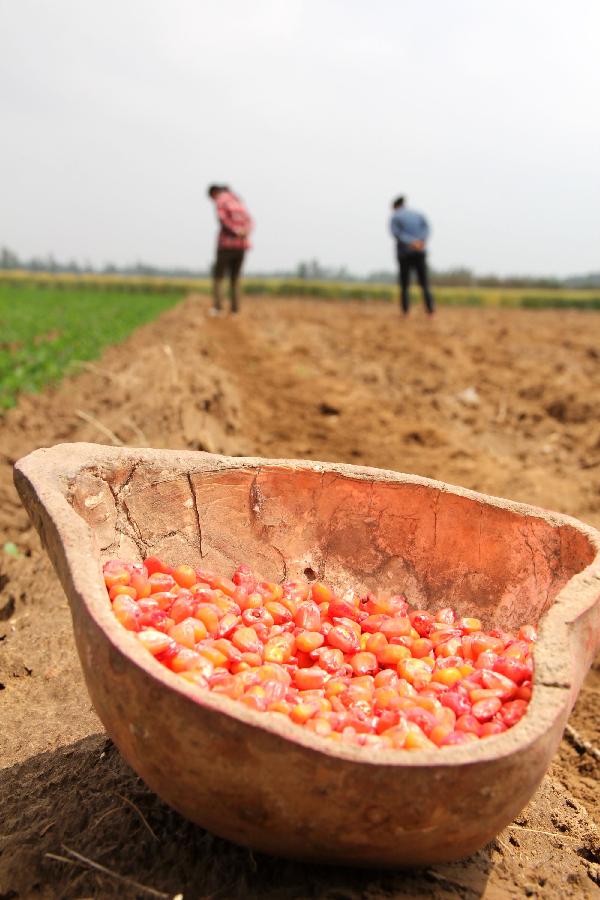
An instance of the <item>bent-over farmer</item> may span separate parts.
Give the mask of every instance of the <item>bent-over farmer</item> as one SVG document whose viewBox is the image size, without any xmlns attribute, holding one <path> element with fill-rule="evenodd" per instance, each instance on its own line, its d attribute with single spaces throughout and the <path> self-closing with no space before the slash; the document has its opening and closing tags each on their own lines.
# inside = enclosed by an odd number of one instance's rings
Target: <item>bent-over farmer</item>
<svg viewBox="0 0 600 900">
<path fill-rule="evenodd" d="M 213 271 L 213 306 L 209 313 L 219 315 L 222 310 L 222 281 L 225 276 L 229 276 L 230 286 L 230 308 L 232 314 L 238 314 L 240 306 L 240 276 L 246 250 L 250 248 L 249 236 L 253 226 L 251 216 L 240 198 L 227 186 L 212 184 L 208 190 L 208 195 L 214 201 L 220 228 L 217 241 L 217 251 Z"/>
</svg>

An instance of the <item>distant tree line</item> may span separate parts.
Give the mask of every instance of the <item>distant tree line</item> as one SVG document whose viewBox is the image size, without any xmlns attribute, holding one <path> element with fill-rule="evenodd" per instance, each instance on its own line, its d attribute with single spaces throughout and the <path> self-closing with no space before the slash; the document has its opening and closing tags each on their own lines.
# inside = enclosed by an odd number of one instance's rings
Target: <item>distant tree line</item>
<svg viewBox="0 0 600 900">
<path fill-rule="evenodd" d="M 446 286 L 470 287 L 559 288 L 600 288 L 600 272 L 562 278 L 543 276 L 498 276 L 493 274 L 479 275 L 464 266 L 446 270 L 431 270 L 430 276 L 433 283 Z M 358 276 L 348 271 L 346 267 L 332 268 L 321 266 L 316 259 L 309 262 L 301 262 L 294 273 L 289 273 L 300 279 L 348 282 L 356 281 L 378 283 L 397 283 L 397 273 L 390 270 L 376 270 L 365 276 Z"/>
<path fill-rule="evenodd" d="M 33 257 L 27 260 L 21 258 L 9 248 L 2 246 L 0 250 L 0 269 L 21 270 L 36 272 L 85 274 L 116 274 L 123 275 L 198 278 L 208 277 L 208 270 L 199 270 L 182 267 L 157 267 L 141 261 L 123 266 L 118 266 L 112 263 L 108 262 L 101 266 L 95 266 L 89 261 L 79 262 L 75 260 L 65 261 L 57 261 L 52 253 L 44 257 Z"/>
<path fill-rule="evenodd" d="M 182 267 L 159 267 L 141 261 L 121 266 L 108 262 L 101 266 L 94 266 L 91 262 L 59 261 L 51 254 L 24 260 L 4 245 L 0 250 L 0 269 L 17 269 L 36 272 L 87 274 L 105 274 L 164 277 L 205 278 L 210 274 L 209 269 L 194 269 Z M 478 275 L 468 268 L 459 267 L 446 270 L 433 270 L 431 276 L 433 283 L 446 286 L 467 287 L 560 288 L 600 288 L 600 272 L 558 278 L 554 277 Z M 293 270 L 277 270 L 253 272 L 254 277 L 344 282 L 396 283 L 397 274 L 390 270 L 373 271 L 366 276 L 354 274 L 345 266 L 335 268 L 321 265 L 317 259 L 302 261 Z"/>
</svg>

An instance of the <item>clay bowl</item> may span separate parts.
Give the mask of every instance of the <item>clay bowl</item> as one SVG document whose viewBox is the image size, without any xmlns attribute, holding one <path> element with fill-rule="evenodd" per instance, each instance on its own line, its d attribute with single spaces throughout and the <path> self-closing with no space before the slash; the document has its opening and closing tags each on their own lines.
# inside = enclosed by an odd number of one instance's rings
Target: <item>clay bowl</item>
<svg viewBox="0 0 600 900">
<path fill-rule="evenodd" d="M 128 762 L 160 797 L 187 817 L 219 835 L 261 851 L 305 860 L 361 865 L 417 865 L 457 859 L 483 846 L 522 809 L 543 777 L 600 640 L 600 534 L 574 519 L 413 476 L 345 465 L 216 456 L 210 454 L 69 444 L 36 451 L 15 464 L 15 483 L 57 571 L 70 602 L 79 654 L 92 701 L 108 732 Z M 278 717 L 257 713 L 227 698 L 196 691 L 153 659 L 112 616 L 101 576 L 101 561 L 115 557 L 136 560 L 153 553 L 173 564 L 186 561 L 227 572 L 243 560 L 269 580 L 303 577 L 325 579 L 336 587 L 403 588 L 413 604 L 433 609 L 451 604 L 464 614 L 482 617 L 485 627 L 540 623 L 533 698 L 526 716 L 510 731 L 477 744 L 437 751 L 373 751 L 332 743 Z"/>
</svg>

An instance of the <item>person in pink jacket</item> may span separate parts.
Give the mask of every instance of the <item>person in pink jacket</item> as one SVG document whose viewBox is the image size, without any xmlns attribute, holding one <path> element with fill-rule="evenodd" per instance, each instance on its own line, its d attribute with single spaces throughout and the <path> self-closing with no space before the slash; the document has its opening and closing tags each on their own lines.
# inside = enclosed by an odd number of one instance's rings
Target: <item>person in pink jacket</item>
<svg viewBox="0 0 600 900">
<path fill-rule="evenodd" d="M 213 269 L 213 306 L 210 312 L 215 316 L 222 312 L 222 280 L 227 274 L 230 284 L 230 308 L 232 314 L 238 314 L 240 306 L 240 275 L 246 251 L 251 247 L 249 236 L 253 226 L 252 218 L 242 201 L 226 185 L 211 185 L 208 190 L 209 197 L 214 201 L 220 227 L 217 242 L 216 258 Z"/>
</svg>

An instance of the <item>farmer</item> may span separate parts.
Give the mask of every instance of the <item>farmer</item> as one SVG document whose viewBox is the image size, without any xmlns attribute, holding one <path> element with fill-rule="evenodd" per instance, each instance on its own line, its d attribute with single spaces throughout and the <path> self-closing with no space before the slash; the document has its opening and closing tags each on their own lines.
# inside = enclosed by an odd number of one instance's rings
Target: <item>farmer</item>
<svg viewBox="0 0 600 900">
<path fill-rule="evenodd" d="M 232 314 L 238 314 L 240 303 L 240 289 L 239 282 L 245 251 L 250 248 L 249 236 L 253 223 L 248 211 L 240 199 L 226 185 L 211 185 L 208 190 L 208 195 L 214 201 L 220 226 L 217 243 L 217 252 L 213 270 L 213 305 L 210 315 L 219 315 L 222 310 L 222 281 L 226 274 L 230 281 L 230 306 Z"/>
<path fill-rule="evenodd" d="M 426 261 L 426 242 L 430 233 L 430 228 L 424 216 L 420 213 L 405 206 L 405 198 L 401 196 L 394 200 L 392 204 L 393 213 L 390 222 L 390 230 L 397 243 L 397 256 L 399 267 L 400 300 L 402 312 L 406 316 L 409 311 L 409 289 L 411 270 L 416 272 L 417 278 L 423 292 L 423 298 L 428 315 L 433 315 L 435 308 L 434 300 L 429 288 Z"/>
</svg>

